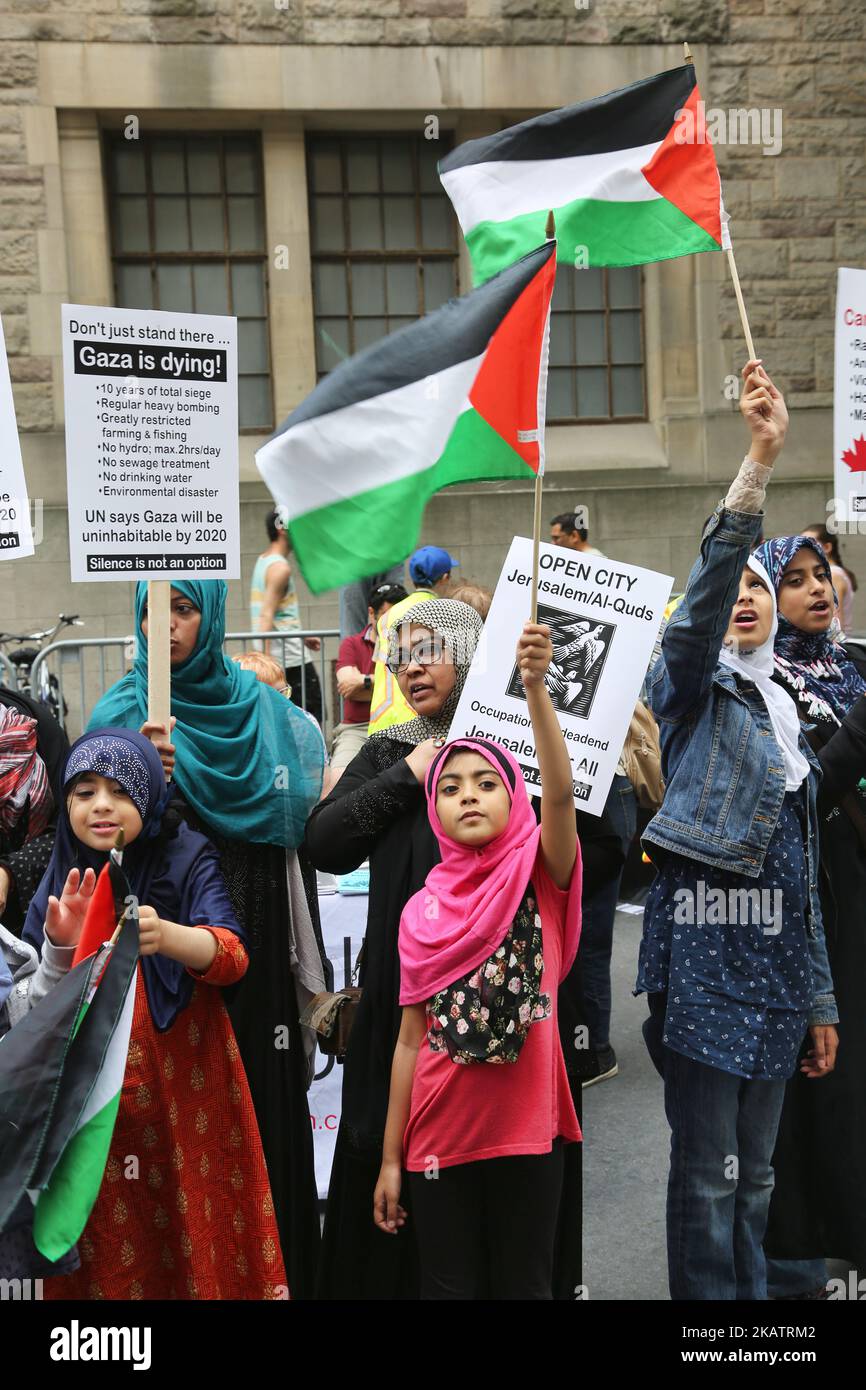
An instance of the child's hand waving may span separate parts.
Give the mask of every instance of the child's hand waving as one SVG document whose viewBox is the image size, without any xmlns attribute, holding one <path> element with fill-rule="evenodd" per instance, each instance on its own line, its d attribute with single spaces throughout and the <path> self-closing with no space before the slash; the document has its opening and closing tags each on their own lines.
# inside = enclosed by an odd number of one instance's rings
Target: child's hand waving
<svg viewBox="0 0 866 1390">
<path fill-rule="evenodd" d="M 516 659 L 525 689 L 542 684 L 553 657 L 553 650 L 550 638 L 550 629 L 548 625 L 527 622 L 518 641 Z"/>
<path fill-rule="evenodd" d="M 744 388 L 740 401 L 740 409 L 751 433 L 749 456 L 754 462 L 770 465 L 774 463 L 784 444 L 788 425 L 788 414 L 783 395 L 774 385 L 759 360 L 750 360 L 742 370 Z"/>
<path fill-rule="evenodd" d="M 49 896 L 46 915 L 45 930 L 50 943 L 60 947 L 69 947 L 77 945 L 81 934 L 88 906 L 96 885 L 96 874 L 92 868 L 87 868 L 82 876 L 78 868 L 72 868 L 69 873 L 60 898 Z"/>
</svg>

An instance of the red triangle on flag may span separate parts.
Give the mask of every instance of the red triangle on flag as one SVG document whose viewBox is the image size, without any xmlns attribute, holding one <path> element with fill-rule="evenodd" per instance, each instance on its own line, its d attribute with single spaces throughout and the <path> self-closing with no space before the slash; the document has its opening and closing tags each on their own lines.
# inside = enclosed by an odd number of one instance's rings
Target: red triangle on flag
<svg viewBox="0 0 866 1390">
<path fill-rule="evenodd" d="M 721 214 L 721 186 L 713 146 L 706 131 L 703 105 L 696 85 L 681 112 L 652 158 L 641 170 L 648 183 L 664 198 L 676 207 L 721 245 L 722 237 Z"/>
<path fill-rule="evenodd" d="M 111 861 L 101 869 L 92 897 L 89 902 L 80 938 L 73 959 L 73 966 L 96 952 L 103 943 L 111 938 L 118 924 L 119 913 L 116 905 L 114 890 L 110 873 Z"/>
<path fill-rule="evenodd" d="M 478 413 L 537 474 L 540 460 L 539 435 L 544 428 L 544 420 L 538 420 L 538 393 L 544 336 L 556 272 L 556 258 L 551 255 L 506 314 L 490 341 L 469 395 L 470 402 Z"/>
</svg>

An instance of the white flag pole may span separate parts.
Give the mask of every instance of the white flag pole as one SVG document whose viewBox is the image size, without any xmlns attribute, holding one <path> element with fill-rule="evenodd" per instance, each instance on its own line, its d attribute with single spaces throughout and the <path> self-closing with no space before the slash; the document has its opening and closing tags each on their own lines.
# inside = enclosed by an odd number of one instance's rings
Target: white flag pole
<svg viewBox="0 0 866 1390">
<path fill-rule="evenodd" d="M 537 610 L 543 479 L 545 464 L 545 431 L 547 386 L 549 361 L 550 305 L 548 307 L 543 336 L 537 402 L 537 419 L 539 462 L 535 480 L 534 501 L 533 547 L 531 587 L 531 603 L 530 622 L 537 623 Z M 555 239 L 555 215 L 550 209 L 547 220 L 545 234 L 547 242 Z"/>
<path fill-rule="evenodd" d="M 163 725 L 166 733 L 170 735 L 171 701 L 170 632 L 171 611 L 170 606 L 170 581 L 147 580 L 148 627 L 148 721 Z"/>
</svg>

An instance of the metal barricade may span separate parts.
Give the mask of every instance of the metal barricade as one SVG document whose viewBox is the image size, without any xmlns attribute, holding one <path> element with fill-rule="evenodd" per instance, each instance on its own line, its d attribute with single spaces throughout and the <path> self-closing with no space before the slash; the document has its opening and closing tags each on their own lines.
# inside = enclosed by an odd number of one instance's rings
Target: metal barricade
<svg viewBox="0 0 866 1390">
<path fill-rule="evenodd" d="M 17 674 L 15 669 L 4 653 L 0 652 L 0 683 L 13 690 L 17 690 Z"/>
<path fill-rule="evenodd" d="M 30 674 L 30 689 L 36 699 L 50 676 L 56 677 L 60 722 L 72 739 L 84 729 L 89 719 L 89 713 L 107 689 L 128 672 L 134 659 L 135 640 L 131 634 L 127 636 L 59 641 L 43 648 L 34 661 Z M 327 740 L 335 722 L 331 684 L 327 674 L 327 663 L 336 655 L 339 629 L 308 630 L 303 628 L 288 635 L 283 631 L 244 631 L 227 633 L 222 647 L 227 656 L 239 655 L 243 649 L 268 643 L 272 654 L 279 660 L 278 646 L 308 638 L 320 638 L 321 646 L 317 653 L 310 653 L 313 661 L 301 663 L 299 706 L 306 708 L 308 696 L 307 665 L 317 665 L 322 697 L 322 726 Z M 14 670 L 10 667 L 12 688 L 18 688 Z M 329 639 L 335 639 L 332 651 L 328 651 Z M 239 644 L 236 651 L 231 649 L 232 644 Z"/>
</svg>

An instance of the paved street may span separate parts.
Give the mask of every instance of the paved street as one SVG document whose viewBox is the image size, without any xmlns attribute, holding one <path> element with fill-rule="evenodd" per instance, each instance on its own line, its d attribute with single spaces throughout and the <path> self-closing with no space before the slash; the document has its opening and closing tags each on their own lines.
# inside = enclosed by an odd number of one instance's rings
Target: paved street
<svg viewBox="0 0 866 1390">
<path fill-rule="evenodd" d="M 611 1038 L 620 1068 L 619 1075 L 584 1091 L 585 1164 L 584 1169 L 584 1277 L 590 1300 L 668 1300 L 664 1213 L 670 1135 L 664 1114 L 662 1083 L 648 1057 L 640 1029 L 646 1013 L 646 997 L 632 998 L 643 916 L 619 911 L 616 920 L 612 966 L 613 1012 Z M 828 1274 L 847 1280 L 848 1263 L 828 1261 Z"/>
<path fill-rule="evenodd" d="M 646 998 L 632 998 L 643 916 L 617 912 L 612 963 L 613 1012 L 611 1038 L 620 1068 L 619 1075 L 584 1091 L 585 1175 L 584 1204 L 584 1276 L 590 1300 L 667 1300 L 664 1206 L 670 1133 L 663 1112 L 662 1084 L 648 1057 L 639 1028 L 646 1014 Z"/>
</svg>

